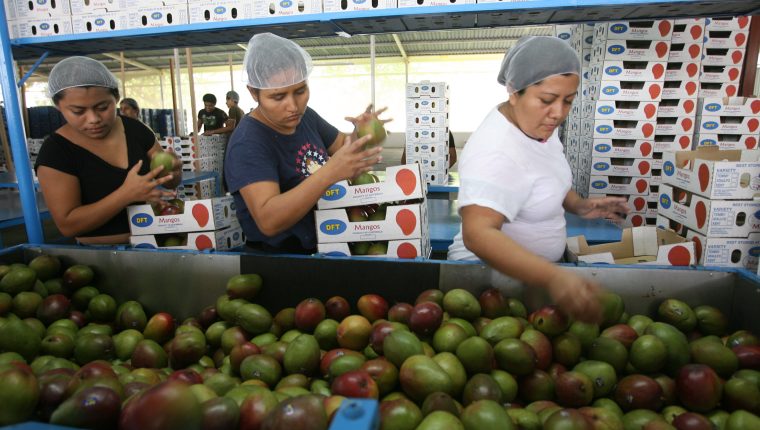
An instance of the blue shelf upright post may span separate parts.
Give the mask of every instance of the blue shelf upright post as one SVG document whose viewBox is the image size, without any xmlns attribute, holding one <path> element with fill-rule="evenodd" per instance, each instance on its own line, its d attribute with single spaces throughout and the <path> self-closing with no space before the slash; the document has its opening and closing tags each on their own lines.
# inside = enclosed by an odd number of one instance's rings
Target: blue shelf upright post
<svg viewBox="0 0 760 430">
<path fill-rule="evenodd" d="M 30 163 L 28 157 L 17 90 L 16 86 L 12 52 L 8 25 L 3 25 L 0 29 L 0 80 L 5 108 L 10 143 L 19 189 L 28 240 L 32 244 L 41 244 L 44 240 L 41 223 L 36 200 L 36 191 L 34 185 Z M 0 0 L 0 22 L 8 23 L 3 0 Z"/>
</svg>

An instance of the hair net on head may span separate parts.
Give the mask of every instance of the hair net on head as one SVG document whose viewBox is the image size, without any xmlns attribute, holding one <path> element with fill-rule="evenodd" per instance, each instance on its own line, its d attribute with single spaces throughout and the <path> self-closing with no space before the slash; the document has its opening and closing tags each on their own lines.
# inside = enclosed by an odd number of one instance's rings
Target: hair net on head
<svg viewBox="0 0 760 430">
<path fill-rule="evenodd" d="M 55 65 L 51 71 L 48 80 L 48 96 L 52 98 L 56 94 L 68 88 L 93 86 L 114 89 L 119 89 L 119 83 L 115 76 L 100 62 L 89 57 L 75 56 L 62 60 Z"/>
<path fill-rule="evenodd" d="M 248 86 L 259 89 L 273 89 L 287 87 L 307 80 L 312 70 L 312 58 L 306 51 L 293 41 L 268 33 L 253 35 L 248 44 L 243 66 L 243 80 Z"/>
<path fill-rule="evenodd" d="M 581 67 L 578 55 L 568 43 L 556 37 L 548 36 L 528 36 L 520 39 L 506 54 L 502 62 L 501 68 L 497 79 L 500 84 L 505 85 L 510 94 L 520 91 L 551 76 L 570 73 L 580 76 Z"/>
</svg>

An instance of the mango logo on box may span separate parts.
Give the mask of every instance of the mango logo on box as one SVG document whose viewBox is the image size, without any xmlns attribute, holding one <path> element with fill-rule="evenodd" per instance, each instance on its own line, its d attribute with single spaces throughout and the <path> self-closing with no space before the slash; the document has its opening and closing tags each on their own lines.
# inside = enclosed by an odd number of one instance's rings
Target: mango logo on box
<svg viewBox="0 0 760 430">
<path fill-rule="evenodd" d="M 131 219 L 132 224 L 138 227 L 146 227 L 150 226 L 153 222 L 153 217 L 146 213 L 139 213 L 134 215 Z"/>
<path fill-rule="evenodd" d="M 37 4 L 41 5 L 45 5 L 47 2 L 47 0 L 37 0 Z"/>
<path fill-rule="evenodd" d="M 105 24 L 105 20 L 102 18 L 97 18 L 94 22 L 95 25 L 97 26 L 101 26 Z"/>
<path fill-rule="evenodd" d="M 607 184 L 608 185 L 605 181 L 601 180 L 597 180 L 592 183 L 591 186 L 596 189 L 602 189 L 607 188 Z"/>
<path fill-rule="evenodd" d="M 754 214 L 754 216 L 756 219 L 760 219 L 760 209 L 758 212 L 757 210 Z"/>
<path fill-rule="evenodd" d="M 618 93 L 619 92 L 619 88 L 612 86 L 608 86 L 604 88 L 603 87 L 602 92 L 605 94 L 610 95 L 614 95 Z"/>
<path fill-rule="evenodd" d="M 614 113 L 615 112 L 615 108 L 611 106 L 607 105 L 602 105 L 604 106 L 600 106 L 597 110 L 600 114 L 605 115 L 609 115 Z"/>
<path fill-rule="evenodd" d="M 214 9 L 214 13 L 220 15 L 225 13 L 226 12 L 226 8 L 223 6 L 218 6 Z"/>
<path fill-rule="evenodd" d="M 608 163 L 604 162 L 598 162 L 594 164 L 594 168 L 595 170 L 604 171 L 608 170 L 610 166 Z"/>
<path fill-rule="evenodd" d="M 718 128 L 719 126 L 719 124 L 715 121 L 707 121 L 709 122 L 705 122 L 702 124 L 702 128 L 706 130 L 713 130 Z"/>
<path fill-rule="evenodd" d="M 344 233 L 347 229 L 346 223 L 340 220 L 332 219 L 331 220 L 327 220 L 321 223 L 319 228 L 324 234 L 331 235 L 338 235 Z"/>
<path fill-rule="evenodd" d="M 331 201 L 339 200 L 347 195 L 347 191 L 346 188 L 338 184 L 334 184 L 334 185 L 327 189 L 324 194 L 322 198 L 326 200 Z"/>
<path fill-rule="evenodd" d="M 699 145 L 702 146 L 711 146 L 719 144 L 716 141 L 712 139 L 705 139 L 701 141 L 700 141 Z"/>
<path fill-rule="evenodd" d="M 156 20 L 157 20 L 161 19 L 163 15 L 162 14 L 161 12 L 156 11 L 151 14 L 151 19 Z"/>
<path fill-rule="evenodd" d="M 722 106 L 720 104 L 716 103 L 710 103 L 706 105 L 705 105 L 704 109 L 710 112 L 716 112 L 720 110 L 721 110 Z"/>
<path fill-rule="evenodd" d="M 557 37 L 563 40 L 568 40 L 570 38 L 570 34 L 568 33 L 559 33 Z"/>
<path fill-rule="evenodd" d="M 289 0 L 284 0 L 280 2 L 280 6 L 283 8 L 288 8 L 292 6 L 293 4 L 293 2 Z"/>
<path fill-rule="evenodd" d="M 240 237 L 240 233 L 239 232 L 235 232 L 233 235 L 233 240 L 237 241 Z"/>
<path fill-rule="evenodd" d="M 365 3 L 366 0 L 354 0 L 352 1 L 356 4 L 361 4 Z"/>
<path fill-rule="evenodd" d="M 760 247 L 754 247 L 749 250 L 749 255 L 756 258 L 759 256 L 760 256 Z"/>
<path fill-rule="evenodd" d="M 605 153 L 610 151 L 611 149 L 611 145 L 605 144 L 599 144 L 595 146 L 595 150 L 598 152 L 600 152 Z"/>
<path fill-rule="evenodd" d="M 611 133 L 613 129 L 611 126 L 607 125 L 600 125 L 596 127 L 596 131 L 601 134 L 607 134 Z"/>
<path fill-rule="evenodd" d="M 671 207 L 672 201 L 669 195 L 665 194 L 661 194 L 659 200 L 660 206 L 664 208 L 664 209 L 668 209 Z"/>
<path fill-rule="evenodd" d="M 47 23 L 43 23 L 40 25 L 40 29 L 43 30 L 48 30 L 50 27 L 51 26 Z"/>
<path fill-rule="evenodd" d="M 628 31 L 628 27 L 625 24 L 619 23 L 610 26 L 610 31 L 617 34 L 622 34 Z"/>
<path fill-rule="evenodd" d="M 613 45 L 608 48 L 608 52 L 613 55 L 618 55 L 623 54 L 626 50 L 624 46 L 620 45 Z"/>
<path fill-rule="evenodd" d="M 622 73 L 622 68 L 621 68 L 617 66 L 610 66 L 605 69 L 605 74 L 612 76 L 614 76 L 618 75 Z"/>
<path fill-rule="evenodd" d="M 670 161 L 667 161 L 663 164 L 662 171 L 664 173 L 668 176 L 672 176 L 675 172 L 675 168 L 674 164 Z"/>
</svg>

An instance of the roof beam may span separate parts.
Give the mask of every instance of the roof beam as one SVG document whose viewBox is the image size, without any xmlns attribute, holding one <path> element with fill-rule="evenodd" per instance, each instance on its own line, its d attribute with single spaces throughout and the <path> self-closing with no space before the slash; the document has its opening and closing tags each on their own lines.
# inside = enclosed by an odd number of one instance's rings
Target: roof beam
<svg viewBox="0 0 760 430">
<path fill-rule="evenodd" d="M 124 57 L 123 62 L 147 71 L 155 72 L 159 72 L 159 69 L 152 67 L 138 61 L 126 58 Z M 103 53 L 102 55 L 115 60 L 121 62 L 122 60 L 121 56 L 115 54 L 107 53 Z"/>
<path fill-rule="evenodd" d="M 406 61 L 407 59 L 407 55 L 403 46 L 397 34 L 393 32 L 392 36 L 401 54 L 402 58 Z"/>
</svg>

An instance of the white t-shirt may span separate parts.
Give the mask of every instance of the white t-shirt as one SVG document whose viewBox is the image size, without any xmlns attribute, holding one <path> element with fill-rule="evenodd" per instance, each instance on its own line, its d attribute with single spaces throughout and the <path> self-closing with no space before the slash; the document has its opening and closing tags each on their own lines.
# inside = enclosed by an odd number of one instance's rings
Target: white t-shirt
<svg viewBox="0 0 760 430">
<path fill-rule="evenodd" d="M 489 208 L 504 215 L 507 220 L 500 228 L 504 233 L 528 250 L 551 261 L 560 261 L 565 249 L 566 234 L 563 202 L 572 184 L 572 173 L 563 153 L 563 148 L 556 131 L 546 142 L 539 142 L 527 136 L 494 108 L 487 116 L 465 145 L 459 161 L 460 184 L 458 206 L 476 205 Z M 464 247 L 461 228 L 449 249 L 448 260 L 478 260 L 477 256 Z"/>
</svg>

